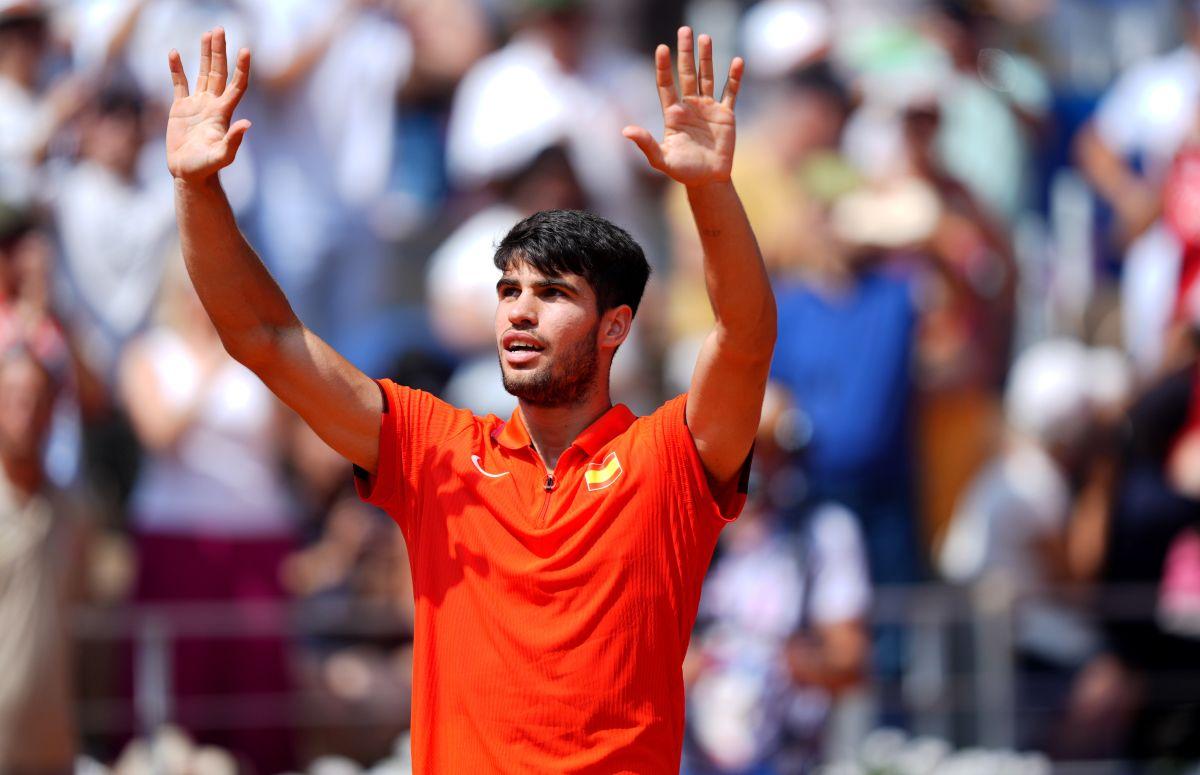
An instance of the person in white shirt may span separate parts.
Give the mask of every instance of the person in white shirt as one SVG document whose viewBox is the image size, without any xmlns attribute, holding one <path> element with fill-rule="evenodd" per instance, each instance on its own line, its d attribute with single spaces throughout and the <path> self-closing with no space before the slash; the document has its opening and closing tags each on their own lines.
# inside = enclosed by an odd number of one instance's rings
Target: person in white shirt
<svg viewBox="0 0 1200 775">
<path fill-rule="evenodd" d="M 60 179 L 54 212 L 62 247 L 63 263 L 76 299 L 71 322 L 90 366 L 110 386 L 114 383 L 119 355 L 126 342 L 145 325 L 157 295 L 167 251 L 173 237 L 174 214 L 169 179 L 165 175 L 146 185 L 137 176 L 138 153 L 143 146 L 143 105 L 138 95 L 110 92 L 102 95 L 86 114 L 81 126 L 81 159 Z"/>
<path fill-rule="evenodd" d="M 338 350 L 357 361 L 354 342 L 384 303 L 386 250 L 372 217 L 388 186 L 394 150 L 397 97 L 412 68 L 414 41 L 393 13 L 356 0 L 262 0 L 244 5 L 252 23 L 257 85 L 246 105 L 248 117 L 260 128 L 261 141 L 248 143 L 255 160 L 258 196 L 248 226 L 255 234 L 265 262 L 302 317 Z"/>
<path fill-rule="evenodd" d="M 72 76 L 66 76 L 49 85 L 41 83 L 41 69 L 48 50 L 49 35 L 48 14 L 40 3 L 17 0 L 0 0 L 0 200 L 24 207 L 41 202 L 47 195 L 41 167 L 57 132 L 78 110 L 84 98 L 80 80 Z"/>
<path fill-rule="evenodd" d="M 1079 166 L 1095 190 L 1115 211 L 1119 239 L 1125 251 L 1121 287 L 1125 344 L 1141 374 L 1149 379 L 1163 371 L 1168 353 L 1167 333 L 1179 278 L 1182 244 L 1161 219 L 1163 186 L 1172 162 L 1188 137 L 1200 128 L 1200 2 L 1189 0 L 1183 4 L 1185 43 L 1173 51 L 1137 64 L 1121 75 L 1101 100 L 1092 119 L 1076 139 L 1075 148 Z"/>
</svg>

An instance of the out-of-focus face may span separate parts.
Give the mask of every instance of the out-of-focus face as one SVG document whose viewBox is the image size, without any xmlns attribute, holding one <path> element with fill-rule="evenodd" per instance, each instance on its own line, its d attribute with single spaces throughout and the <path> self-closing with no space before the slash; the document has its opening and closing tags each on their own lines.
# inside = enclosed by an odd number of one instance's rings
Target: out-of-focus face
<svg viewBox="0 0 1200 775">
<path fill-rule="evenodd" d="M 27 88 L 31 88 L 36 84 L 48 43 L 48 28 L 44 19 L 35 18 L 6 24 L 0 31 L 0 53 L 4 56 L 10 75 Z"/>
<path fill-rule="evenodd" d="M 798 89 L 778 96 L 773 106 L 772 119 L 781 130 L 779 137 L 780 150 L 784 158 L 796 163 L 814 151 L 838 148 L 845 118 L 832 100 L 814 91 Z"/>
<path fill-rule="evenodd" d="M 136 169 L 137 161 L 143 138 L 140 120 L 135 114 L 115 113 L 110 115 L 93 115 L 84 127 L 83 138 L 83 151 L 88 158 L 124 177 L 132 177 Z"/>
<path fill-rule="evenodd" d="M 25 461 L 35 460 L 39 454 L 49 426 L 53 404 L 53 390 L 49 376 L 29 355 L 20 354 L 0 359 L 0 454 L 3 458 Z"/>
<path fill-rule="evenodd" d="M 612 310 L 602 316 L 598 313 L 595 293 L 583 277 L 569 274 L 558 277 L 547 277 L 525 262 L 514 262 L 497 283 L 498 303 L 495 322 L 498 351 L 505 390 L 519 398 L 536 406 L 568 406 L 580 403 L 591 393 L 601 375 L 602 339 L 615 350 L 610 337 L 601 337 L 601 324 L 612 317 Z"/>
</svg>

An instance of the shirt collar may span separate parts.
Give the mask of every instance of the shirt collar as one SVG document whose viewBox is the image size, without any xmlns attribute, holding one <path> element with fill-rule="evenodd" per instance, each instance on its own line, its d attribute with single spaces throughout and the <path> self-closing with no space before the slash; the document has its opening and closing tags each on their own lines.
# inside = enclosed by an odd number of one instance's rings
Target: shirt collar
<svg viewBox="0 0 1200 775">
<path fill-rule="evenodd" d="M 580 448 L 589 456 L 595 455 L 606 444 L 628 428 L 637 417 L 623 404 L 616 404 L 579 434 L 571 444 Z M 531 446 L 531 440 L 520 413 L 519 409 L 514 409 L 512 416 L 499 430 L 495 437 L 498 443 L 503 447 L 514 450 Z"/>
</svg>

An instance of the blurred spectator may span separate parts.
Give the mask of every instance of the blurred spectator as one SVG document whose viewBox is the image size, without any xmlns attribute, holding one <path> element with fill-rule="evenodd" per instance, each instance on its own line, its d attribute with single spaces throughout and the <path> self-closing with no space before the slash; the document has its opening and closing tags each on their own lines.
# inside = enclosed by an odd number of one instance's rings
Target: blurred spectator
<svg viewBox="0 0 1200 775">
<path fill-rule="evenodd" d="M 920 430 L 922 515 L 927 539 L 936 546 L 966 483 L 983 462 L 1000 423 L 997 391 L 1007 369 L 1015 310 L 1016 266 L 1004 229 L 993 220 L 968 189 L 944 168 L 936 144 L 945 117 L 936 94 L 911 94 L 899 120 L 905 171 L 898 174 L 927 186 L 940 202 L 936 224 L 918 247 L 921 264 L 919 291 L 921 319 L 917 348 L 917 380 L 920 386 Z"/>
<path fill-rule="evenodd" d="M 1008 433 L 997 455 L 979 471 L 960 501 L 938 559 L 943 576 L 957 583 L 997 580 L 1012 587 L 1017 597 L 1015 642 L 1020 662 L 1020 746 L 1048 751 L 1062 735 L 1078 735 L 1082 729 L 1064 730 L 1063 726 L 1079 720 L 1064 717 L 1069 687 L 1076 673 L 1100 648 L 1099 635 L 1086 613 L 1082 601 L 1066 590 L 1073 578 L 1068 553 L 1068 532 L 1077 483 L 1095 448 L 1097 418 L 1120 412 L 1131 388 L 1131 377 L 1123 356 L 1115 351 L 1091 350 L 1072 340 L 1049 340 L 1030 347 L 1015 363 L 1005 399 Z"/>
<path fill-rule="evenodd" d="M 493 33 L 486 4 L 472 0 L 428 0 L 418 3 L 401 0 L 384 0 L 398 7 L 412 36 L 415 52 L 411 75 L 402 88 L 400 113 L 397 123 L 396 150 L 388 196 L 376 215 L 388 223 L 375 225 L 398 237 L 407 236 L 416 228 L 436 221 L 451 192 L 446 167 L 446 126 L 454 93 L 461 79 L 477 61 L 491 50 Z"/>
<path fill-rule="evenodd" d="M 778 79 L 825 60 L 832 48 L 833 19 L 829 9 L 822 3 L 815 0 L 762 0 L 753 4 L 746 12 L 741 21 L 742 48 L 749 59 L 750 71 L 756 79 Z"/>
<path fill-rule="evenodd" d="M 56 381 L 27 347 L 9 346 L 0 351 L 0 666 L 0 771 L 17 773 L 66 772 L 72 768 L 77 742 L 70 663 L 69 606 L 80 600 L 83 582 L 85 534 L 80 510 L 49 482 L 41 462 L 55 400 Z"/>
<path fill-rule="evenodd" d="M 43 72 L 49 39 L 48 12 L 38 0 L 0 0 L 0 199 L 26 207 L 46 195 L 39 165 L 45 160 L 54 136 L 82 105 L 83 85 L 79 77 L 68 75 L 48 85 L 42 82 Z"/>
<path fill-rule="evenodd" d="M 48 238 L 38 227 L 31 211 L 9 208 L 0 203 L 0 350 L 18 344 L 28 347 L 43 364 L 49 368 L 60 382 L 67 377 L 69 355 L 65 336 L 51 309 L 51 249 Z"/>
<path fill-rule="evenodd" d="M 855 517 L 840 506 L 826 503 L 809 509 L 798 526 L 790 523 L 772 500 L 789 475 L 786 449 L 795 432 L 789 425 L 794 415 L 784 391 L 769 389 L 756 445 L 757 493 L 734 526 L 727 529 L 703 590 L 696 629 L 684 666 L 688 690 L 688 733 L 683 771 L 689 775 L 748 773 L 771 775 L 807 771 L 821 761 L 827 718 L 837 693 L 860 682 L 867 664 L 868 640 L 865 620 L 871 599 L 865 551 Z"/>
<path fill-rule="evenodd" d="M 997 48 L 988 36 L 996 27 L 995 19 L 978 4 L 964 0 L 936 0 L 927 27 L 934 41 L 946 52 L 951 67 L 939 89 L 940 126 L 936 140 L 937 154 L 949 174 L 961 181 L 992 217 L 1009 224 L 1030 205 L 1033 177 L 1031 144 L 1044 123 L 1051 98 L 1050 88 L 1037 65 L 1029 58 Z"/>
<path fill-rule="evenodd" d="M 306 711 L 323 722 L 310 728 L 301 742 L 304 761 L 335 752 L 363 761 L 374 761 L 389 752 L 397 735 L 408 728 L 412 679 L 411 640 L 414 602 L 407 554 L 402 535 L 385 513 L 360 502 L 347 478 L 345 460 L 328 446 L 299 418 L 290 424 L 288 448 L 297 491 L 311 520 L 311 539 L 304 548 L 290 555 L 280 569 L 285 587 L 315 615 L 300 648 L 299 673 L 306 702 Z"/>
<path fill-rule="evenodd" d="M 139 603 L 225 603 L 252 605 L 230 617 L 232 622 L 252 620 L 254 601 L 279 601 L 285 596 L 278 576 L 281 563 L 294 546 L 296 525 L 293 501 L 283 479 L 278 449 L 279 406 L 258 378 L 228 357 L 178 262 L 172 268 L 162 295 L 160 323 L 132 343 L 122 366 L 119 388 L 146 455 L 130 503 L 130 520 L 136 542 L 139 566 L 136 596 Z M 171 685 L 179 722 L 203 740 L 214 741 L 249 757 L 259 772 L 278 772 L 292 764 L 288 692 L 290 667 L 282 635 L 236 638 L 183 637 L 173 643 Z M 228 717 L 229 704 L 248 695 L 265 695 L 273 712 L 255 720 L 256 728 Z"/>
<path fill-rule="evenodd" d="M 523 159 L 529 127 L 540 126 L 546 137 L 564 138 L 570 161 L 592 209 L 628 229 L 643 244 L 654 246 L 653 211 L 638 173 L 643 169 L 634 147 L 620 135 L 624 125 L 645 123 L 641 118 L 660 115 L 660 107 L 646 88 L 651 74 L 618 49 L 589 35 L 587 4 L 581 0 L 520 0 L 518 26 L 510 42 L 501 50 L 480 60 L 464 77 L 455 96 L 448 133 L 447 162 L 452 180 L 464 188 L 476 187 L 512 172 L 513 158 Z M 497 117 L 524 114 L 523 122 L 496 124 Z"/>
<path fill-rule="evenodd" d="M 32 211 L 9 209 L 0 202 L 0 349 L 18 345 L 28 348 L 62 388 L 58 391 L 53 421 L 44 452 L 47 472 L 56 484 L 64 487 L 75 484 L 79 478 L 81 457 L 80 420 L 91 416 L 102 408 L 107 398 L 104 388 L 84 362 L 69 332 L 62 324 L 52 302 L 54 248 L 49 232 L 33 218 Z"/>
<path fill-rule="evenodd" d="M 160 175 L 156 184 L 146 185 L 137 178 L 138 155 L 143 143 L 143 101 L 134 93 L 109 91 L 98 97 L 81 120 L 81 158 L 60 181 L 55 210 L 65 266 L 78 304 L 73 311 L 72 328 L 78 332 L 87 361 L 109 386 L 115 384 L 118 356 L 128 340 L 146 324 L 157 294 L 171 238 L 174 234 L 174 209 L 168 177 Z"/>
<path fill-rule="evenodd" d="M 1117 80 L 1099 104 L 1090 123 L 1080 133 L 1075 143 L 1079 167 L 1099 194 L 1115 211 L 1118 240 L 1125 256 L 1122 271 L 1122 297 L 1125 344 L 1143 376 L 1150 377 L 1177 366 L 1186 353 L 1172 353 L 1167 338 L 1181 283 L 1183 248 L 1179 233 L 1163 221 L 1163 190 L 1177 155 L 1200 129 L 1200 6 L 1190 0 L 1180 3 L 1186 43 L 1170 53 L 1134 65 Z"/>
<path fill-rule="evenodd" d="M 917 319 L 910 273 L 876 264 L 877 254 L 866 252 L 855 255 L 830 256 L 824 263 L 811 267 L 802 278 L 782 278 L 777 284 L 780 330 L 771 377 L 792 394 L 802 415 L 806 444 L 802 455 L 812 500 L 841 502 L 862 519 L 873 580 L 877 583 L 913 583 L 921 577 L 922 553 L 918 544 L 912 468 L 912 356 Z"/>
<path fill-rule="evenodd" d="M 358 0 L 266 0 L 245 6 L 253 27 L 254 63 L 256 85 L 246 106 L 256 125 L 248 143 L 257 167 L 257 194 L 251 226 L 257 247 L 303 321 L 350 359 L 360 363 L 366 356 L 356 344 L 356 334 L 365 329 L 388 299 L 384 288 L 386 247 L 371 216 L 386 191 L 392 166 L 397 98 L 415 59 L 412 39 L 390 3 L 365 3 Z"/>
<path fill-rule="evenodd" d="M 1172 443 L 1187 418 L 1192 384 L 1191 368 L 1174 373 L 1148 389 L 1129 410 L 1117 457 L 1092 469 L 1089 484 L 1097 493 L 1088 510 L 1077 515 L 1073 532 L 1081 533 L 1078 569 L 1093 572 L 1104 583 L 1125 585 L 1126 594 L 1113 594 L 1099 601 L 1111 616 L 1105 629 L 1111 654 L 1094 660 L 1080 677 L 1074 696 L 1075 712 L 1092 723 L 1076 745 L 1087 748 L 1102 747 L 1101 754 L 1138 759 L 1200 756 L 1200 720 L 1195 705 L 1184 699 L 1194 696 L 1197 639 L 1164 628 L 1171 620 L 1120 616 L 1124 604 L 1148 613 L 1158 607 L 1161 613 L 1169 612 L 1170 579 L 1166 578 L 1172 546 L 1200 523 L 1200 501 L 1182 495 L 1173 489 L 1166 478 L 1166 462 Z"/>
</svg>

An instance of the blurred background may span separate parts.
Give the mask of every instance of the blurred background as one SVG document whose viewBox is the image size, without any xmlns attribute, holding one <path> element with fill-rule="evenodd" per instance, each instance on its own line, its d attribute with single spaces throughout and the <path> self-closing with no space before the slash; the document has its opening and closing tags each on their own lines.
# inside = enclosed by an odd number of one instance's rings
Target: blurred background
<svg viewBox="0 0 1200 775">
<path fill-rule="evenodd" d="M 517 220 L 541 208 L 590 208 L 632 231 L 656 269 L 637 328 L 614 366 L 614 397 L 643 414 L 683 389 L 710 319 L 697 240 L 681 190 L 650 171 L 620 130 L 627 122 L 661 130 L 650 52 L 684 21 L 715 38 L 719 72 L 736 52 L 747 59 L 735 177 L 777 287 L 780 333 L 745 515 L 723 534 L 685 666 L 688 693 L 686 774 L 1196 772 L 1200 758 L 1200 370 L 1200 2 L 1172 0 L 208 0 L 0 0 L 0 771 L 7 773 L 407 773 L 412 599 L 404 543 L 389 519 L 354 498 L 349 468 L 222 350 L 182 271 L 162 139 L 171 92 L 166 52 L 177 47 L 194 83 L 200 34 L 218 23 L 256 58 L 242 113 L 255 123 L 224 181 L 242 227 L 307 324 L 368 373 L 433 391 L 456 404 L 507 417 L 514 402 L 501 388 L 493 341 L 493 245 Z"/>
</svg>

